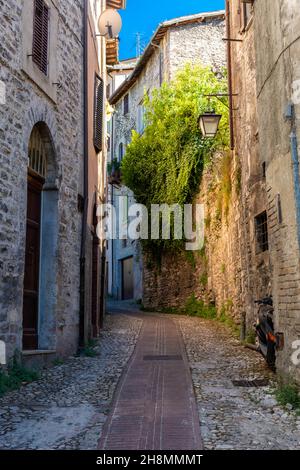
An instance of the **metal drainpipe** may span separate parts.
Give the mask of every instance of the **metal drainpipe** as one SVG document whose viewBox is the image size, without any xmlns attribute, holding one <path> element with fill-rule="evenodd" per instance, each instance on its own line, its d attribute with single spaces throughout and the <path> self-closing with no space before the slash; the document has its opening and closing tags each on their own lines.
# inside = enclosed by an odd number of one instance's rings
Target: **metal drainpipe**
<svg viewBox="0 0 300 470">
<path fill-rule="evenodd" d="M 85 322 L 85 292 L 86 248 L 87 217 L 88 209 L 88 35 L 88 0 L 84 0 L 83 49 L 83 87 L 84 85 L 83 102 L 84 109 L 83 118 L 84 144 L 84 149 L 83 156 L 84 160 L 83 171 L 83 193 L 84 205 L 82 219 L 81 248 L 80 261 L 80 302 L 79 325 L 79 347 L 84 346 Z"/>
<path fill-rule="evenodd" d="M 296 131 L 295 110 L 294 105 L 292 105 L 291 113 L 292 127 L 292 131 L 290 137 L 291 150 L 292 158 L 293 169 L 294 185 L 294 189 L 296 209 L 297 235 L 299 248 L 300 248 L 300 184 L 299 167 L 299 163 L 298 144 Z"/>
<path fill-rule="evenodd" d="M 228 82 L 229 96 L 230 114 L 229 119 L 230 117 L 230 144 L 231 150 L 234 150 L 235 146 L 234 132 L 233 109 L 233 96 L 232 73 L 232 61 L 231 44 L 230 40 L 227 43 L 227 50 L 228 72 Z M 226 0 L 226 19 L 227 39 L 231 39 L 231 29 L 230 22 L 231 18 L 230 9 L 230 0 Z"/>
</svg>

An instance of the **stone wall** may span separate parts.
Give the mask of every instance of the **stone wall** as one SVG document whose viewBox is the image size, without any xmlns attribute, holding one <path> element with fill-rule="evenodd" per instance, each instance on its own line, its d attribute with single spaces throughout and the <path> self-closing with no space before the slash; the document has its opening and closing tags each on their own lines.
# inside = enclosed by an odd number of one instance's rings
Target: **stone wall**
<svg viewBox="0 0 300 470">
<path fill-rule="evenodd" d="M 34 77 L 28 77 L 23 70 L 23 49 L 22 8 L 30 8 L 30 2 L 15 0 L 9 2 L 1 2 L 0 51 L 0 80 L 5 84 L 6 92 L 5 102 L 0 107 L 0 164 L 1 168 L 0 189 L 0 339 L 6 341 L 8 357 L 12 356 L 16 350 L 22 350 L 22 326 L 23 290 L 26 225 L 28 146 L 30 136 L 33 126 L 39 122 L 45 123 L 49 132 L 57 170 L 56 181 L 58 192 L 58 242 L 56 254 L 57 268 L 56 276 L 53 280 L 54 285 L 47 288 L 56 290 L 55 323 L 53 334 L 57 352 L 61 354 L 70 354 L 76 350 L 78 337 L 79 283 L 79 270 L 81 219 L 78 209 L 77 195 L 82 192 L 83 119 L 82 72 L 82 35 L 83 2 L 67 0 L 58 4 L 58 26 L 57 49 L 50 49 L 50 61 L 53 54 L 56 56 L 58 86 L 55 103 L 35 84 Z"/>
<path fill-rule="evenodd" d="M 234 113 L 233 117 L 234 149 L 227 156 L 215 156 L 212 163 L 204 172 L 197 200 L 205 205 L 206 228 L 204 257 L 195 255 L 196 265 L 192 269 L 193 277 L 188 288 L 183 288 L 180 302 L 183 306 L 189 296 L 194 293 L 198 299 L 215 303 L 220 312 L 226 305 L 229 313 L 238 324 L 245 318 L 247 332 L 252 331 L 256 314 L 255 299 L 264 297 L 270 293 L 270 261 L 269 252 L 258 252 L 255 227 L 255 217 L 267 208 L 267 194 L 263 166 L 258 149 L 259 142 L 257 117 L 254 36 L 253 28 L 250 23 L 245 32 L 241 28 L 242 21 L 239 0 L 231 0 L 231 34 L 233 38 L 240 38 L 243 42 L 231 43 L 233 78 L 233 92 L 236 96 L 233 101 Z M 211 60 L 215 67 L 220 67 L 220 59 L 216 55 L 218 42 L 211 32 L 206 45 L 212 41 L 212 55 Z M 178 263 L 178 275 L 172 278 L 175 292 L 181 277 L 181 263 Z M 221 25 L 217 26 L 217 38 L 225 37 L 225 33 Z M 164 300 L 163 296 L 156 296 L 155 303 L 156 308 Z M 191 276 L 191 268 L 187 263 L 185 277 Z M 169 280 L 163 280 L 158 275 L 160 286 L 165 281 L 170 289 Z M 150 305 L 150 298 L 146 292 L 145 299 L 146 306 Z M 177 298 L 170 299 L 171 304 L 178 304 Z M 226 60 L 223 45 L 220 50 Z M 179 46 L 173 50 L 179 54 Z M 198 46 L 195 36 L 196 52 Z M 145 277 L 149 276 L 146 268 Z M 176 260 L 172 261 L 176 266 Z"/>
<path fill-rule="evenodd" d="M 299 367 L 291 361 L 291 357 L 294 351 L 292 344 L 300 339 L 300 279 L 299 246 L 300 221 L 297 217 L 297 209 L 300 203 L 297 193 L 299 174 L 299 168 L 294 164 L 291 149 L 291 140 L 292 120 L 284 118 L 289 103 L 294 105 L 295 118 L 294 129 L 297 140 L 298 157 L 295 152 L 294 159 L 300 158 L 300 69 L 299 65 L 300 43 L 299 39 L 300 19 L 299 5 L 297 1 L 287 0 L 273 2 L 258 0 L 255 4 L 254 24 L 256 41 L 256 66 L 260 153 L 264 156 L 266 163 L 266 181 L 268 196 L 268 213 L 270 232 L 270 253 L 272 266 L 273 292 L 275 308 L 276 331 L 284 333 L 285 345 L 283 351 L 278 351 L 277 360 L 279 371 L 300 381 Z M 269 54 L 263 53 L 267 49 Z"/>
<path fill-rule="evenodd" d="M 211 66 L 213 70 L 218 71 L 222 69 L 225 65 L 224 61 L 226 46 L 224 41 L 222 40 L 225 36 L 225 26 L 223 18 L 211 18 L 204 21 L 186 25 L 178 25 L 170 28 L 168 34 L 168 56 L 169 66 L 168 75 L 170 79 L 174 78 L 178 69 L 184 66 L 185 62 L 190 62 L 194 64 L 200 63 L 205 66 Z"/>
<path fill-rule="evenodd" d="M 176 254 L 163 254 L 160 267 L 147 257 L 144 263 L 144 292 L 143 303 L 146 308 L 159 310 L 166 307 L 184 308 L 188 300 L 193 296 L 207 304 L 215 305 L 220 313 L 224 308 L 239 324 L 241 317 L 241 285 L 239 281 L 241 272 L 240 247 L 241 238 L 236 219 L 236 214 L 239 204 L 239 191 L 236 183 L 236 177 L 230 155 L 217 154 L 206 168 L 203 174 L 200 188 L 195 203 L 203 204 L 205 209 L 205 242 L 203 247 L 200 251 L 192 252 L 180 252 Z M 231 190 L 225 194 L 221 188 L 225 180 L 231 180 Z"/>
<path fill-rule="evenodd" d="M 132 130 L 138 131 L 138 114 L 145 92 L 150 96 L 153 89 L 161 87 L 160 79 L 167 81 L 173 79 L 177 70 L 183 67 L 188 63 L 201 63 L 205 65 L 211 65 L 214 70 L 219 70 L 226 65 L 225 54 L 225 47 L 222 39 L 224 35 L 224 19 L 222 14 L 217 18 L 206 18 L 204 22 L 196 19 L 194 24 L 175 25 L 169 28 L 160 43 L 160 52 L 157 47 L 134 84 L 129 91 L 129 114 L 123 115 L 123 97 L 115 106 L 116 110 L 113 127 L 113 156 L 118 159 L 119 146 L 122 142 L 125 148 L 131 140 Z M 143 287 L 143 301 L 146 306 L 152 304 L 166 306 L 174 303 L 178 306 L 188 294 L 194 291 L 193 276 L 190 263 L 184 254 L 178 261 L 165 257 L 162 264 L 162 271 L 166 274 L 161 276 L 144 267 L 143 281 L 141 277 L 142 266 L 139 243 L 133 243 L 130 252 L 121 248 L 122 242 L 116 240 L 114 244 L 114 251 L 118 253 L 118 258 L 125 258 L 131 253 L 135 258 L 135 283 L 139 299 L 142 285 Z M 115 290 L 119 288 L 120 280 L 117 263 L 115 262 L 114 272 L 115 276 L 114 281 L 116 285 Z M 177 274 L 179 265 L 184 276 L 179 279 Z M 122 193 L 115 191 L 115 200 Z M 160 61 L 163 65 L 160 71 Z M 132 194 L 128 190 L 128 195 Z"/>
</svg>

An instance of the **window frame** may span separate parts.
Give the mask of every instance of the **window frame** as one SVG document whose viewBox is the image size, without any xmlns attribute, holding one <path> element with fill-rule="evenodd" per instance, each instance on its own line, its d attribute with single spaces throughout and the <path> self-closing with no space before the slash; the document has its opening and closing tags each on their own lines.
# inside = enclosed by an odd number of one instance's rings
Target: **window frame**
<svg viewBox="0 0 300 470">
<path fill-rule="evenodd" d="M 33 7 L 33 23 L 32 46 L 32 60 L 36 66 L 37 66 L 41 73 L 47 77 L 49 76 L 49 66 L 50 32 L 50 7 L 45 0 L 34 0 Z M 39 2 L 42 9 L 41 28 L 41 33 L 37 33 L 37 11 L 39 7 Z M 46 34 L 44 31 L 45 23 L 47 27 Z M 44 18 L 45 12 L 47 12 L 46 22 Z M 40 48 L 39 53 L 37 57 L 37 50 Z"/>
<path fill-rule="evenodd" d="M 123 113 L 125 117 L 128 113 L 129 114 L 130 109 L 129 102 L 129 93 L 128 93 L 124 96 L 123 101 Z"/>
<path fill-rule="evenodd" d="M 104 93 L 104 82 L 99 74 L 95 73 L 94 94 L 94 108 L 93 131 L 93 141 L 95 149 L 99 154 L 103 149 L 103 135 L 104 115 L 103 117 L 104 111 L 104 104 L 105 100 Z M 99 88 L 101 92 L 102 100 L 99 101 Z M 98 125 L 101 129 L 99 131 Z"/>
<path fill-rule="evenodd" d="M 250 26 L 252 22 L 253 18 L 253 7 L 254 1 L 243 1 L 241 0 L 240 4 L 241 24 L 241 28 L 242 32 L 245 32 Z M 248 11 L 248 7 L 250 7 L 250 11 Z"/>
<path fill-rule="evenodd" d="M 269 238 L 268 221 L 268 217 L 266 209 L 255 216 L 254 221 L 255 236 L 256 250 L 256 255 L 260 254 L 265 253 L 269 251 Z"/>
<path fill-rule="evenodd" d="M 121 162 L 124 156 L 124 143 L 122 142 L 120 142 L 118 146 L 118 161 Z"/>
</svg>

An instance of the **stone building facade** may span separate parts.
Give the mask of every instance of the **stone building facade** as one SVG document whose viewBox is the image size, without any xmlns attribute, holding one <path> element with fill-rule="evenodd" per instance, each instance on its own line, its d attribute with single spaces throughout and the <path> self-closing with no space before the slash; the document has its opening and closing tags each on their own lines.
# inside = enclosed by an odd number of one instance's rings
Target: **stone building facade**
<svg viewBox="0 0 300 470">
<path fill-rule="evenodd" d="M 188 63 L 200 63 L 211 66 L 216 72 L 226 66 L 224 36 L 224 11 L 201 13 L 164 22 L 159 26 L 132 72 L 112 94 L 109 101 L 115 108 L 112 133 L 112 159 L 116 158 L 120 162 L 125 152 L 126 147 L 131 140 L 132 130 L 142 133 L 144 128 L 144 113 L 143 100 L 146 92 L 150 97 L 153 89 L 159 88 L 164 81 L 168 81 L 174 78 L 177 71 Z M 172 304 L 174 289 L 168 290 L 167 286 L 172 283 L 171 269 L 176 269 L 177 263 L 171 267 L 165 264 L 167 279 L 158 278 L 151 270 L 147 270 L 138 241 L 115 240 L 111 247 L 114 254 L 108 268 L 114 272 L 111 293 L 114 297 L 124 298 L 124 274 L 128 260 L 132 259 L 131 279 L 132 289 L 132 297 L 136 300 L 143 300 L 144 306 L 153 305 L 151 291 L 155 292 L 155 297 L 158 304 Z M 119 214 L 118 199 L 122 196 L 128 197 L 129 206 L 135 202 L 132 193 L 126 188 L 114 189 L 114 204 Z M 157 283 L 157 279 L 161 279 L 161 296 Z M 183 283 L 176 282 L 183 292 Z"/>
<path fill-rule="evenodd" d="M 95 74 L 105 83 L 105 72 L 107 43 L 104 39 L 96 38 L 98 16 L 111 2 L 84 0 L 78 2 L 46 0 L 17 0 L 1 3 L 0 50 L 0 163 L 1 167 L 0 188 L 0 342 L 5 345 L 7 359 L 20 352 L 27 361 L 40 360 L 44 363 L 56 356 L 64 356 L 74 353 L 79 345 L 98 332 L 99 320 L 94 331 L 91 312 L 92 296 L 97 296 L 96 313 L 99 317 L 102 291 L 99 283 L 93 293 L 85 287 L 92 284 L 94 269 L 98 270 L 101 278 L 101 264 L 92 265 L 91 238 L 93 204 L 97 203 L 95 192 L 100 196 L 105 193 L 105 149 L 106 136 L 104 94 L 95 96 Z M 95 125 L 101 121 L 100 144 L 95 148 Z M 95 107 L 98 102 L 97 123 L 95 119 Z M 121 0 L 113 6 L 125 6 Z M 103 247 L 98 244 L 99 258 Z M 104 84 L 96 90 L 103 91 Z M 83 266 L 86 275 L 82 279 Z M 86 178 L 88 172 L 93 177 Z"/>
<path fill-rule="evenodd" d="M 33 23 L 36 9 L 44 4 L 37 5 L 32 1 L 15 1 L 1 4 L 1 20 L 0 79 L 5 87 L 5 98 L 0 108 L 1 146 L 0 153 L 2 173 L 0 181 L 1 187 L 1 213 L 0 338 L 7 344 L 7 354 L 9 358 L 17 351 L 36 349 L 68 354 L 74 352 L 77 345 L 79 310 L 79 267 L 81 228 L 81 215 L 78 211 L 78 194 L 82 193 L 83 117 L 83 89 L 82 85 L 83 65 L 82 31 L 83 17 L 83 3 L 61 2 L 58 9 L 56 2 L 46 2 L 49 9 L 49 30 L 48 66 L 43 71 L 33 58 Z M 25 250 L 29 222 L 27 218 L 28 183 L 29 153 L 30 145 L 32 153 L 37 154 L 31 158 L 42 158 L 38 153 L 44 153 L 45 163 L 42 202 L 38 194 L 34 204 L 38 205 L 32 225 L 37 224 L 37 232 L 32 234 L 32 245 L 29 239 Z M 35 271 L 39 270 L 39 277 L 33 272 L 34 279 L 28 279 L 24 286 L 26 254 L 28 276 L 31 263 L 35 263 Z M 35 298 L 27 308 L 35 310 L 31 318 L 23 319 L 24 303 L 30 304 L 30 290 Z M 43 176 L 33 161 L 32 176 Z M 23 323 L 30 338 L 25 339 L 23 333 Z M 34 130 L 36 142 L 30 142 Z M 41 248 L 38 241 L 39 230 L 41 234 Z M 28 290 L 28 300 L 25 296 L 24 287 Z M 41 312 L 37 323 L 37 310 Z M 42 14 L 40 9 L 36 14 Z"/>
<path fill-rule="evenodd" d="M 300 22 L 300 13 L 299 4 L 296 0 L 270 1 L 256 0 L 253 4 L 253 25 L 255 40 L 255 45 L 259 148 L 260 154 L 265 163 L 265 174 L 267 194 L 267 204 L 272 280 L 272 290 L 275 308 L 275 325 L 276 331 L 284 334 L 284 348 L 277 352 L 277 369 L 300 382 L 300 369 L 292 355 L 296 352 L 296 343 L 300 338 L 300 265 L 299 261 L 300 223 L 299 162 L 300 138 Z"/>
<path fill-rule="evenodd" d="M 161 271 L 145 268 L 144 279 L 145 284 L 144 301 L 146 306 L 157 308 L 173 306 L 182 308 L 191 295 L 217 306 L 219 311 L 233 318 L 240 327 L 243 336 L 252 333 L 257 311 L 254 300 L 273 295 L 274 305 L 275 333 L 280 333 L 283 341 L 277 353 L 277 371 L 293 380 L 300 380 L 298 358 L 300 308 L 299 303 L 299 232 L 300 211 L 299 170 L 299 128 L 300 98 L 299 40 L 300 14 L 297 1 L 256 1 L 227 0 L 226 7 L 229 88 L 233 96 L 230 105 L 231 125 L 231 151 L 227 157 L 216 155 L 211 166 L 205 169 L 197 201 L 205 204 L 206 220 L 206 238 L 205 249 L 190 262 L 183 255 L 181 259 L 168 256 L 163 259 Z M 224 189 L 227 185 L 227 194 L 224 203 Z"/>
</svg>

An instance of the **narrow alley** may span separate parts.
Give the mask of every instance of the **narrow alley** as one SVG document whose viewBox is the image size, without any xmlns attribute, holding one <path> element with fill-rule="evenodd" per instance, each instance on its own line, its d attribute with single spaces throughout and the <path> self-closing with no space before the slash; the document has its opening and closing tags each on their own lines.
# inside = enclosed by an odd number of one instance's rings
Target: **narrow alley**
<svg viewBox="0 0 300 470">
<path fill-rule="evenodd" d="M 232 462 L 273 465 L 280 450 L 286 467 L 290 451 L 300 449 L 300 0 L 0 0 L 0 465 L 4 456 L 13 459 L 8 463 L 19 468 L 46 463 L 88 466 L 119 464 L 197 465 L 228 457 L 229 466 Z"/>
<path fill-rule="evenodd" d="M 64 449 L 68 450 L 125 449 L 192 449 L 197 450 L 224 449 L 297 449 L 300 445 L 300 417 L 294 412 L 278 405 L 274 397 L 275 375 L 268 370 L 259 354 L 244 347 L 239 341 L 233 338 L 228 328 L 214 321 L 182 316 L 142 313 L 128 303 L 117 303 L 108 317 L 93 357 L 74 357 L 43 372 L 39 380 L 5 396 L 0 399 L 0 449 Z M 233 384 L 239 380 L 255 381 L 259 386 L 240 387 Z"/>
</svg>

